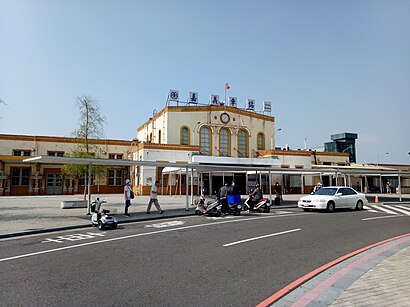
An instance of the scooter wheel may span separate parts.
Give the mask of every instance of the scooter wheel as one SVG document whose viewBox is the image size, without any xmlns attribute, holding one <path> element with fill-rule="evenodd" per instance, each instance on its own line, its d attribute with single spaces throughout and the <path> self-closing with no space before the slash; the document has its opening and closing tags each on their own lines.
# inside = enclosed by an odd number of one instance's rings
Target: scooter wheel
<svg viewBox="0 0 410 307">
<path fill-rule="evenodd" d="M 104 229 L 104 225 L 103 225 L 102 221 L 98 221 L 98 228 L 99 230 L 103 230 Z"/>
<path fill-rule="evenodd" d="M 220 217 L 221 215 L 221 211 L 217 211 L 215 215 L 216 217 Z"/>
<path fill-rule="evenodd" d="M 117 223 L 113 223 L 111 227 L 112 229 L 116 229 L 117 227 Z"/>
<path fill-rule="evenodd" d="M 269 213 L 270 211 L 270 207 L 266 207 L 263 211 L 265 213 Z"/>
</svg>

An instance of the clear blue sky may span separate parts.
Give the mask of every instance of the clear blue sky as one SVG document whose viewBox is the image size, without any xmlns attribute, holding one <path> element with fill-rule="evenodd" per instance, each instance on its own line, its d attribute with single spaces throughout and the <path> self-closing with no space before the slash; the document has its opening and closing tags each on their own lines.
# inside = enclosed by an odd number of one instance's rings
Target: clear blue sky
<svg viewBox="0 0 410 307">
<path fill-rule="evenodd" d="M 200 102 L 208 102 L 210 94 L 224 95 L 224 82 L 231 84 L 229 95 L 238 97 L 240 107 L 244 107 L 246 98 L 256 98 L 257 109 L 261 109 L 263 100 L 271 101 L 277 128 L 283 128 L 276 135 L 278 147 L 287 144 L 292 148 L 303 148 L 305 137 L 309 147 L 317 147 L 330 140 L 330 135 L 342 132 L 358 133 L 357 148 L 357 162 L 410 163 L 410 12 L 410 1 L 406 0 L 282 1 L 167 0 L 127 1 L 0 0 L 0 96 L 8 105 L 0 107 L 0 133 L 67 136 L 78 127 L 78 111 L 75 104 L 75 96 L 90 95 L 97 98 L 108 121 L 104 131 L 108 139 L 131 139 L 137 136 L 136 128 L 150 117 L 154 109 L 161 110 L 165 105 L 169 89 L 178 89 L 184 99 L 190 90 L 199 92 Z"/>
</svg>

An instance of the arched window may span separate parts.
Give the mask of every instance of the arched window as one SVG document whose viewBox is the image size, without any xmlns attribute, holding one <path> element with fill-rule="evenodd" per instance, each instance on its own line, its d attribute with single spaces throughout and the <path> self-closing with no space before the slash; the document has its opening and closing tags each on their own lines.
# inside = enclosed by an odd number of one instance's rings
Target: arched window
<svg viewBox="0 0 410 307">
<path fill-rule="evenodd" d="M 230 156 L 230 133 L 228 129 L 226 128 L 222 128 L 219 133 L 219 155 L 224 156 Z"/>
<path fill-rule="evenodd" d="M 189 128 L 185 126 L 181 127 L 181 138 L 180 143 L 183 145 L 189 145 Z"/>
<path fill-rule="evenodd" d="M 159 130 L 158 137 L 158 143 L 161 144 L 161 139 L 162 135 L 161 130 Z"/>
<path fill-rule="evenodd" d="M 260 132 L 257 135 L 257 150 L 264 150 L 265 148 L 265 140 L 264 133 Z"/>
<path fill-rule="evenodd" d="M 205 126 L 206 127 L 201 127 L 200 132 L 200 152 L 205 155 L 211 155 L 211 132 L 210 128 Z"/>
<path fill-rule="evenodd" d="M 238 152 L 239 157 L 248 157 L 248 133 L 244 130 L 240 130 L 238 133 L 238 148 L 239 154 Z"/>
</svg>

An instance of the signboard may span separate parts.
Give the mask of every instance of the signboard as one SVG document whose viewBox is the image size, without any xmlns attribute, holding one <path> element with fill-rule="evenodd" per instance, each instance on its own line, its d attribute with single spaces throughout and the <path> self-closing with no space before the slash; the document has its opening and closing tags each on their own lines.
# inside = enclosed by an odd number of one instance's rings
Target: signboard
<svg viewBox="0 0 410 307">
<path fill-rule="evenodd" d="M 178 101 L 179 99 L 179 91 L 177 90 L 170 90 L 169 95 L 169 101 Z"/>
<path fill-rule="evenodd" d="M 189 96 L 188 101 L 190 104 L 198 104 L 198 92 L 189 92 Z"/>
<path fill-rule="evenodd" d="M 219 95 L 212 95 L 211 93 L 210 100 L 210 105 L 218 105 L 220 104 L 219 99 Z"/>
<path fill-rule="evenodd" d="M 247 99 L 246 108 L 246 110 L 254 110 L 255 108 L 255 100 L 253 99 Z"/>
<path fill-rule="evenodd" d="M 237 107 L 237 97 L 229 97 L 229 106 L 233 107 Z"/>
<path fill-rule="evenodd" d="M 267 101 L 264 101 L 263 104 L 263 111 L 266 112 L 271 112 L 271 102 Z"/>
</svg>

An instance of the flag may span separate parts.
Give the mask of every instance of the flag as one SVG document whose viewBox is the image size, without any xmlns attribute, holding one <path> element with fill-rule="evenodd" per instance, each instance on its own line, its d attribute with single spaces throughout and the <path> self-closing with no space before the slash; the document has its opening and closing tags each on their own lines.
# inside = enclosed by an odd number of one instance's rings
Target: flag
<svg viewBox="0 0 410 307">
<path fill-rule="evenodd" d="M 225 90 L 229 90 L 230 88 L 229 84 L 227 83 L 225 83 Z"/>
</svg>

